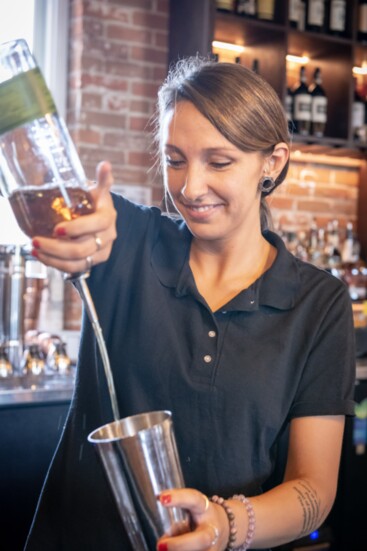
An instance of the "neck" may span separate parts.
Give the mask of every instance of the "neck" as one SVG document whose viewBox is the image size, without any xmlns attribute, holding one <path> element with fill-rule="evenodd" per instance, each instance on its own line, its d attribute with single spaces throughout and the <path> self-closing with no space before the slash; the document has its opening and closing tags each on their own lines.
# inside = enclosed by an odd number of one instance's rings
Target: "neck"
<svg viewBox="0 0 367 551">
<path fill-rule="evenodd" d="M 260 232 L 256 237 L 252 236 L 245 245 L 241 243 L 237 244 L 232 243 L 226 246 L 217 243 L 213 244 L 206 242 L 198 241 L 194 238 L 191 245 L 190 258 L 190 264 L 191 268 L 195 267 L 200 273 L 217 280 L 218 282 L 223 279 L 239 277 L 244 279 L 253 281 L 268 269 L 269 260 L 273 249 Z"/>
</svg>

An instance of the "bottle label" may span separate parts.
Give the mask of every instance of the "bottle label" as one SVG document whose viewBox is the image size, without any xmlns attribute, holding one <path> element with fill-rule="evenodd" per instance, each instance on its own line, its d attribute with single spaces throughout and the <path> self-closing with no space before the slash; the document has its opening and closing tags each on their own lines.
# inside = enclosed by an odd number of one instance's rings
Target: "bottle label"
<svg viewBox="0 0 367 551">
<path fill-rule="evenodd" d="M 322 27 L 324 19 L 324 1 L 318 0 L 310 0 L 309 4 L 308 19 L 308 24 L 312 26 Z"/>
<path fill-rule="evenodd" d="M 297 121 L 311 121 L 311 96 L 308 94 L 296 94 L 294 97 L 294 119 Z"/>
<path fill-rule="evenodd" d="M 233 11 L 233 0 L 216 0 L 216 8 L 218 9 L 222 9 L 228 11 Z"/>
<path fill-rule="evenodd" d="M 353 129 L 357 129 L 363 126 L 364 125 L 365 113 L 365 107 L 363 103 L 361 102 L 355 102 L 353 103 L 352 114 L 352 127 Z"/>
<path fill-rule="evenodd" d="M 336 0 L 331 3 L 330 20 L 330 29 L 333 31 L 338 31 L 342 32 L 345 30 L 346 12 L 346 5 L 345 1 L 341 0 Z"/>
<path fill-rule="evenodd" d="M 274 8 L 275 0 L 258 0 L 258 17 L 262 19 L 272 20 L 274 17 Z"/>
<path fill-rule="evenodd" d="M 365 33 L 367 33 L 367 4 L 364 4 L 360 6 L 359 11 L 359 31 Z"/>
<path fill-rule="evenodd" d="M 345 2 L 341 0 L 336 0 L 331 4 L 330 19 L 330 29 L 333 31 L 338 31 L 343 32 L 345 29 L 345 8 L 346 10 Z"/>
<path fill-rule="evenodd" d="M 291 21 L 298 22 L 299 18 L 299 9 L 298 0 L 291 0 L 289 4 L 289 20 Z"/>
<path fill-rule="evenodd" d="M 241 14 L 242 13 L 246 15 L 256 16 L 256 5 L 255 0 L 238 0 L 237 8 L 237 12 Z"/>
<path fill-rule="evenodd" d="M 285 108 L 287 119 L 287 120 L 291 121 L 292 120 L 293 108 L 293 99 L 291 95 L 287 94 L 286 98 L 285 99 Z"/>
<path fill-rule="evenodd" d="M 305 30 L 305 21 L 306 11 L 305 2 L 301 0 L 299 0 L 298 5 L 298 27 L 297 25 L 298 30 L 303 31 Z"/>
<path fill-rule="evenodd" d="M 327 119 L 327 98 L 324 96 L 315 96 L 312 100 L 312 122 L 322 123 L 326 123 Z"/>
<path fill-rule="evenodd" d="M 0 135 L 13 129 L 51 113 L 56 113 L 56 108 L 49 90 L 39 68 L 35 68 L 20 74 L 0 84 Z"/>
</svg>

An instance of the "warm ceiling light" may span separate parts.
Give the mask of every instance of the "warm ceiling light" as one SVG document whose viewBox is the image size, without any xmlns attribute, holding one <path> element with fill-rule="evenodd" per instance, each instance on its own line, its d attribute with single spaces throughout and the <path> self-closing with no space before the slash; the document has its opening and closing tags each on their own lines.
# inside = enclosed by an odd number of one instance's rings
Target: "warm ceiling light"
<svg viewBox="0 0 367 551">
<path fill-rule="evenodd" d="M 297 56 L 288 54 L 287 56 L 286 54 L 286 59 L 287 61 L 302 64 L 306 64 L 309 62 L 309 58 L 306 56 Z"/>
<path fill-rule="evenodd" d="M 242 53 L 245 49 L 244 46 L 230 43 L 217 41 L 213 41 L 211 45 L 215 48 L 231 51 L 238 53 Z"/>
<path fill-rule="evenodd" d="M 367 66 L 360 67 L 356 66 L 354 66 L 352 70 L 353 72 L 353 74 L 362 75 L 367 75 Z"/>
</svg>

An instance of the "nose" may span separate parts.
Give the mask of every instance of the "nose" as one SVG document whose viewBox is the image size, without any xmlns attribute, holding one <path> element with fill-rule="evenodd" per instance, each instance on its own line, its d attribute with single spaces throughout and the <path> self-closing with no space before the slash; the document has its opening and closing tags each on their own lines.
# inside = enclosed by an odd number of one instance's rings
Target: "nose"
<svg viewBox="0 0 367 551">
<path fill-rule="evenodd" d="M 197 201 L 204 197 L 208 189 L 203 171 L 196 169 L 191 169 L 187 171 L 185 181 L 183 186 L 181 190 L 181 195 L 186 199 L 191 202 Z"/>
</svg>

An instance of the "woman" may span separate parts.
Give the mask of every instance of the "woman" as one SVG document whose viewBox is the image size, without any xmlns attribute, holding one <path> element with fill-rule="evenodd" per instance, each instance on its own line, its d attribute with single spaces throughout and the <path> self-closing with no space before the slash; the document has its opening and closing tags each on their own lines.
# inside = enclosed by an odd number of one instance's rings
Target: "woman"
<svg viewBox="0 0 367 551">
<path fill-rule="evenodd" d="M 274 91 L 258 76 L 240 66 L 192 59 L 180 62 L 159 91 L 158 143 L 166 192 L 180 216 L 178 220 L 162 215 L 158 209 L 138 206 L 109 193 L 113 178 L 108 162 L 100 165 L 96 213 L 55 227 L 56 240 L 38 237 L 33 241 L 35 255 L 44 263 L 67 272 L 79 272 L 94 262 L 89 284 L 107 343 L 122 418 L 146 410 L 171 409 L 187 489 L 165 491 L 160 497 L 162 505 L 186 507 L 193 517 L 193 532 L 157 541 L 158 551 L 248 548 L 265 549 L 300 537 L 316 529 L 326 518 L 335 496 L 345 415 L 353 415 L 354 335 L 349 297 L 345 286 L 332 276 L 291 256 L 278 236 L 269 230 L 270 222 L 265 198 L 286 176 L 289 157 L 288 129 L 282 106 Z M 89 322 L 84 319 L 76 388 L 67 424 L 49 474 L 26 549 L 130 549 L 93 449 L 85 442 L 89 432 L 112 419 L 104 378 Z M 212 493 L 221 496 L 208 502 Z"/>
</svg>

